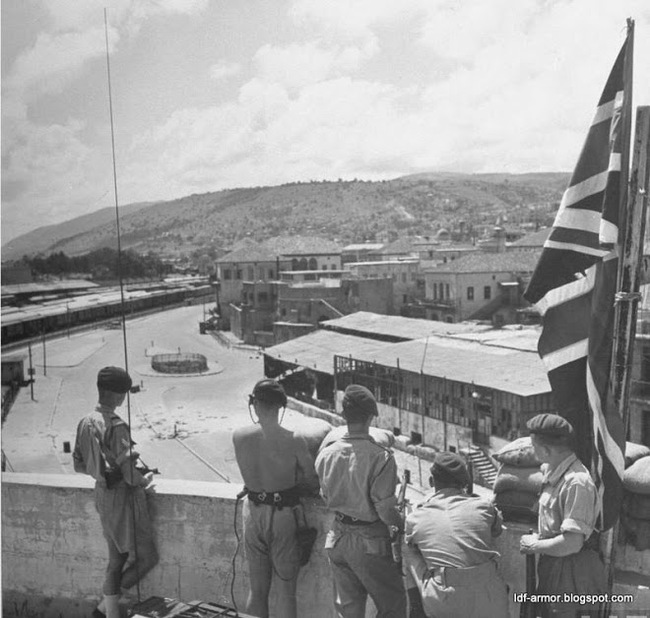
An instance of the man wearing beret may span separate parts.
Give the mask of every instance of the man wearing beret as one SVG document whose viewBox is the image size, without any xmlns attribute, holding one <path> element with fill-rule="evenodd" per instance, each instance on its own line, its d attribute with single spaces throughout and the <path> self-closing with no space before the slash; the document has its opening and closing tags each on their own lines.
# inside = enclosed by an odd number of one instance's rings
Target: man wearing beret
<svg viewBox="0 0 650 618">
<path fill-rule="evenodd" d="M 283 386 L 273 379 L 263 379 L 256 384 L 249 398 L 249 406 L 253 407 L 259 420 L 252 425 L 236 429 L 232 435 L 236 459 L 244 482 L 247 498 L 244 503 L 244 545 L 249 568 L 250 588 L 246 610 L 249 614 L 264 618 L 269 617 L 269 595 L 272 582 L 278 592 L 277 616 L 296 618 L 296 590 L 300 561 L 300 548 L 297 538 L 298 518 L 301 496 L 318 494 L 318 481 L 306 440 L 280 424 L 278 411 L 286 406 L 287 399 Z"/>
<path fill-rule="evenodd" d="M 359 385 L 351 385 L 346 388 L 343 400 L 343 415 L 347 422 L 347 432 L 338 440 L 324 447 L 316 457 L 316 469 L 321 483 L 321 494 L 330 510 L 335 512 L 333 525 L 327 536 L 325 547 L 328 552 L 335 586 L 335 605 L 338 618 L 364 618 L 367 596 L 370 595 L 377 609 L 379 618 L 401 618 L 406 616 L 406 599 L 401 573 L 393 558 L 391 544 L 391 529 L 401 533 L 403 527 L 395 493 L 398 480 L 396 463 L 390 450 L 376 443 L 369 434 L 370 425 L 378 413 L 375 398 L 367 388 Z"/>
<path fill-rule="evenodd" d="M 494 538 L 502 533 L 502 517 L 492 502 L 466 493 L 470 478 L 466 463 L 460 455 L 449 452 L 437 454 L 431 469 L 430 483 L 436 490 L 406 518 L 404 559 L 406 570 L 405 576 L 410 608 L 410 618 L 453 618 L 464 616 L 475 618 L 493 618 L 508 615 L 508 595 L 506 586 L 497 569 L 496 559 L 499 555 L 495 548 Z"/>
<path fill-rule="evenodd" d="M 119 601 L 121 590 L 133 587 L 158 563 L 158 557 L 153 536 L 153 531 L 146 500 L 145 487 L 151 488 L 152 473 L 143 475 L 135 466 L 138 455 L 132 448 L 129 426 L 115 411 L 123 402 L 132 384 L 131 378 L 124 369 L 109 366 L 100 370 L 97 378 L 98 402 L 95 411 L 83 418 L 78 425 L 73 459 L 75 471 L 85 473 L 95 478 L 95 502 L 108 548 L 109 560 L 103 587 L 103 599 L 93 613 L 94 617 L 120 618 Z"/>
<path fill-rule="evenodd" d="M 567 420 L 560 416 L 552 414 L 539 414 L 527 422 L 536 458 L 542 462 L 543 484 L 539 502 L 538 533 L 522 536 L 519 549 L 525 554 L 540 554 L 538 565 L 538 594 L 604 594 L 607 590 L 607 580 L 604 566 L 596 550 L 597 542 L 593 535 L 599 510 L 597 491 L 589 472 L 576 456 L 573 449 L 573 428 Z M 596 610 L 597 606 L 562 603 L 549 603 L 542 608 L 544 616 L 569 617 L 584 615 L 590 610 Z"/>
</svg>

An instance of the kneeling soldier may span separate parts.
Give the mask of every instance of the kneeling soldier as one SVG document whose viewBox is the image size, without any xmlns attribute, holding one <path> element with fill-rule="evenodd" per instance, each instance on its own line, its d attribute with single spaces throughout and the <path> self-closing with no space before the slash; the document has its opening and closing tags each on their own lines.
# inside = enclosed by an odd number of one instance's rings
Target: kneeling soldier
<svg viewBox="0 0 650 618">
<path fill-rule="evenodd" d="M 499 555 L 492 539 L 502 533 L 502 520 L 500 514 L 491 501 L 464 493 L 471 479 L 462 456 L 449 452 L 444 452 L 437 455 L 431 468 L 430 483 L 436 491 L 407 516 L 405 538 L 407 545 L 404 550 L 407 590 L 411 609 L 410 618 L 432 617 L 441 618 L 454 618 L 462 616 L 481 618 L 494 618 L 508 615 L 507 588 L 497 570 L 496 559 Z"/>
</svg>

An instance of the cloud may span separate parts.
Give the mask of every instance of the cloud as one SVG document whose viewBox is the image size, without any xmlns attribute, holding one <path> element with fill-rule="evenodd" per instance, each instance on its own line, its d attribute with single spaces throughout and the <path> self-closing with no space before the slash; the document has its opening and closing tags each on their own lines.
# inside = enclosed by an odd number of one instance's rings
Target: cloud
<svg viewBox="0 0 650 618">
<path fill-rule="evenodd" d="M 100 173 L 101 164 L 97 153 L 84 143 L 81 136 L 85 128 L 82 123 L 72 120 L 64 124 L 45 126 L 16 121 L 7 129 L 10 134 L 5 136 L 3 128 L 3 142 L 7 136 L 12 148 L 5 148 L 3 143 L 2 198 L 3 230 L 10 229 L 13 235 L 42 224 L 71 218 L 77 212 L 95 204 L 100 185 L 103 193 L 111 186 L 110 170 L 106 165 Z"/>
<path fill-rule="evenodd" d="M 274 83 L 278 83 L 290 88 L 297 88 L 322 81 L 334 75 L 343 75 L 357 72 L 362 64 L 377 52 L 376 41 L 370 40 L 363 47 L 353 46 L 338 46 L 326 47 L 316 42 L 296 43 L 281 47 L 269 45 L 262 46 L 255 55 L 254 59 L 260 79 Z"/>
<path fill-rule="evenodd" d="M 210 69 L 210 75 L 213 79 L 218 80 L 229 78 L 240 73 L 241 71 L 241 64 L 234 62 L 228 62 L 224 60 L 220 60 L 219 62 L 213 65 Z"/>
<path fill-rule="evenodd" d="M 63 33 L 55 36 L 44 33 L 39 35 L 33 46 L 18 56 L 4 84 L 8 96 L 13 99 L 17 98 L 27 101 L 44 93 L 60 92 L 69 82 L 78 77 L 85 64 L 88 60 L 105 54 L 105 39 L 103 29 L 96 28 L 81 32 L 73 32 Z M 120 36 L 114 30 L 111 39 L 113 48 Z"/>
</svg>

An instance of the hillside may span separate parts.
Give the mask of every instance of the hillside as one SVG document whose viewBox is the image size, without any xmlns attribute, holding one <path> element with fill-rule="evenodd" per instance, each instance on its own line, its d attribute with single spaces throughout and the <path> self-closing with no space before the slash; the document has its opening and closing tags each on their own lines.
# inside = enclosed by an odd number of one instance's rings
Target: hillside
<svg viewBox="0 0 650 618">
<path fill-rule="evenodd" d="M 186 255 L 203 250 L 221 254 L 242 238 L 262 239 L 287 234 L 319 235 L 344 244 L 374 239 L 376 234 L 388 230 L 422 234 L 434 232 L 441 227 L 453 229 L 463 220 L 468 227 L 494 223 L 498 220 L 512 222 L 535 221 L 545 225 L 551 223 L 563 191 L 568 181 L 568 173 L 515 175 L 499 174 L 468 175 L 454 174 L 418 174 L 380 182 L 353 181 L 293 183 L 279 186 L 235 189 L 190 196 L 171 201 L 127 206 L 121 212 L 122 246 L 146 253 L 152 251 L 163 256 Z M 41 228 L 15 239 L 2 248 L 2 259 L 15 259 L 27 254 L 61 251 L 69 255 L 78 255 L 98 248 L 115 245 L 115 226 L 112 209 L 104 209 L 55 226 Z"/>
</svg>

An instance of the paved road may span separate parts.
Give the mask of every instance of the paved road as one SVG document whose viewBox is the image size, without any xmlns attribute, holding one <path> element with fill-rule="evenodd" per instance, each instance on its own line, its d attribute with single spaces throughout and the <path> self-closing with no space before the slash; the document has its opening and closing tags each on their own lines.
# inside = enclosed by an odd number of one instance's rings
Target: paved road
<svg viewBox="0 0 650 618">
<path fill-rule="evenodd" d="M 152 467 L 158 467 L 166 478 L 205 480 L 228 480 L 239 483 L 240 477 L 235 464 L 230 435 L 235 427 L 250 422 L 246 402 L 246 394 L 263 374 L 262 357 L 255 351 L 225 348 L 209 335 L 199 335 L 198 322 L 202 317 L 202 307 L 193 306 L 180 308 L 133 320 L 127 323 L 128 366 L 135 383 L 142 387 L 139 393 L 130 396 L 130 411 L 133 437 L 144 460 Z M 98 370 L 105 365 L 124 365 L 124 345 L 122 330 L 102 330 L 47 341 L 44 355 L 42 346 L 34 346 L 32 350 L 36 370 L 35 401 L 31 401 L 29 388 L 23 388 L 3 426 L 2 447 L 12 468 L 24 472 L 72 473 L 71 455 L 64 453 L 64 441 L 74 444 L 75 428 L 80 417 L 94 408 L 96 401 L 95 379 Z M 208 359 L 210 371 L 207 376 L 177 377 L 156 375 L 151 369 L 149 355 L 154 352 L 174 351 L 203 353 Z M 126 403 L 119 411 L 125 419 L 129 415 Z M 298 416 L 288 411 L 287 417 Z"/>
</svg>

